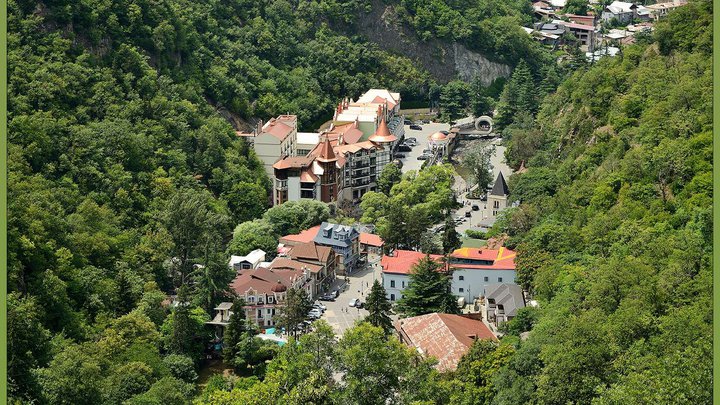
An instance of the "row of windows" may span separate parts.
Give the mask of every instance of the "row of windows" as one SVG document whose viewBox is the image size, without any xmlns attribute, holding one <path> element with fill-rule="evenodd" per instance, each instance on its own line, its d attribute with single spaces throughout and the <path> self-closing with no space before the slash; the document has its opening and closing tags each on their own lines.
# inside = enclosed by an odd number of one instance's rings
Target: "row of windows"
<svg viewBox="0 0 720 405">
<path fill-rule="evenodd" d="M 390 287 L 394 289 L 396 285 L 395 280 L 390 280 Z M 497 280 L 500 284 L 501 283 L 503 282 L 503 278 L 498 276 Z M 484 282 L 489 282 L 489 278 L 490 277 L 486 276 L 484 278 Z M 464 276 L 459 276 L 459 281 L 464 281 Z M 405 288 L 405 281 L 402 281 L 402 288 Z M 460 288 L 458 292 L 464 292 L 464 288 Z"/>
</svg>

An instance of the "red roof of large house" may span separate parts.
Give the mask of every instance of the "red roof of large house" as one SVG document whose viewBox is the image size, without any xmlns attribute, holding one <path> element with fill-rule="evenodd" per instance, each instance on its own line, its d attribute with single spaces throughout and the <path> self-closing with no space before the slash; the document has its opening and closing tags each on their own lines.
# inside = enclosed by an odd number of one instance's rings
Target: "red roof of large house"
<svg viewBox="0 0 720 405">
<path fill-rule="evenodd" d="M 375 234 L 361 232 L 359 239 L 360 244 L 364 244 L 376 247 L 382 247 L 384 244 L 384 242 L 380 236 Z"/>
<path fill-rule="evenodd" d="M 402 250 L 395 250 L 393 256 L 383 255 L 381 260 L 381 264 L 383 273 L 404 274 L 410 274 L 411 268 L 421 259 L 427 255 L 421 252 Z M 434 260 L 442 259 L 442 255 L 429 255 Z"/>
<path fill-rule="evenodd" d="M 423 355 L 435 357 L 438 361 L 436 368 L 440 371 L 452 371 L 456 369 L 461 358 L 470 348 L 476 339 L 498 340 L 482 321 L 471 319 L 458 315 L 432 313 L 424 315 L 402 319 L 394 323 L 403 340 L 408 346 L 417 348 Z"/>
<path fill-rule="evenodd" d="M 288 135 L 292 133 L 294 124 L 296 126 L 296 116 L 290 116 L 280 116 L 276 119 L 274 118 L 269 121 L 263 126 L 262 131 L 268 133 L 272 135 L 281 141 L 285 139 Z"/>
<path fill-rule="evenodd" d="M 280 240 L 281 243 L 291 244 L 306 243 L 312 242 L 320 228 L 320 225 L 319 225 L 312 228 L 302 231 L 298 234 L 287 235 L 282 237 Z"/>
</svg>

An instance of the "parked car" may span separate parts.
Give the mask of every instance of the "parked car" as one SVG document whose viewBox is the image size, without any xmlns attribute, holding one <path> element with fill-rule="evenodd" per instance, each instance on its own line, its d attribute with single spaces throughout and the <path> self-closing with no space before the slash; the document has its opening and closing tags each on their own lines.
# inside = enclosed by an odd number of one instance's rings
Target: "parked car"
<svg viewBox="0 0 720 405">
<path fill-rule="evenodd" d="M 404 121 L 404 125 L 412 125 L 412 122 L 409 120 L 405 119 Z"/>
<path fill-rule="evenodd" d="M 313 308 L 316 308 L 323 312 L 328 308 L 319 302 L 315 302 L 317 303 L 313 304 Z"/>
<path fill-rule="evenodd" d="M 421 121 L 423 124 L 429 124 L 430 122 L 431 121 L 426 119 Z"/>
<path fill-rule="evenodd" d="M 479 206 L 477 205 L 472 205 L 472 210 L 475 211 L 479 211 Z"/>
<path fill-rule="evenodd" d="M 410 146 L 406 144 L 400 144 L 397 148 L 398 151 L 401 152 L 411 152 L 412 150 L 411 146 Z"/>
<path fill-rule="evenodd" d="M 364 302 L 358 301 L 357 305 L 356 306 L 356 307 L 361 309 L 364 308 Z"/>
<path fill-rule="evenodd" d="M 329 301 L 331 302 L 335 301 L 336 296 L 335 298 L 334 294 L 327 293 L 322 295 L 317 299 L 320 301 Z"/>
<path fill-rule="evenodd" d="M 407 142 L 411 141 L 413 142 L 417 142 L 417 139 L 414 137 L 409 137 L 408 139 L 407 137 L 405 141 Z"/>
<path fill-rule="evenodd" d="M 359 304 L 360 300 L 357 298 L 353 298 L 355 299 L 350 300 L 349 305 L 351 307 L 355 307 Z"/>
<path fill-rule="evenodd" d="M 418 155 L 417 160 L 426 160 L 430 157 L 429 156 L 424 154 L 419 156 Z"/>
<path fill-rule="evenodd" d="M 422 127 L 420 125 L 414 124 L 412 126 L 411 124 L 409 128 L 413 130 L 422 130 Z"/>
<path fill-rule="evenodd" d="M 395 159 L 403 159 L 407 156 L 405 154 L 397 153 L 394 156 Z"/>
<path fill-rule="evenodd" d="M 314 319 L 318 319 L 322 316 L 322 312 L 320 310 L 316 309 L 312 309 L 308 314 L 308 318 Z"/>
<path fill-rule="evenodd" d="M 481 196 L 480 199 L 482 201 L 486 201 L 487 199 L 487 195 L 485 194 Z"/>
<path fill-rule="evenodd" d="M 411 148 L 417 146 L 417 142 L 415 141 L 405 141 L 404 145 L 405 145 Z"/>
<path fill-rule="evenodd" d="M 466 211 L 465 213 L 465 217 L 471 217 L 472 213 L 472 211 Z"/>
</svg>

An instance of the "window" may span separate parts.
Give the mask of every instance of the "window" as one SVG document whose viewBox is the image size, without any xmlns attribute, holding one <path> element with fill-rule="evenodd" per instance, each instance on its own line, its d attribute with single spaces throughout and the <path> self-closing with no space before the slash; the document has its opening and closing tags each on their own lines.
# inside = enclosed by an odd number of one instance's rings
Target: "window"
<svg viewBox="0 0 720 405">
<path fill-rule="evenodd" d="M 499 208 L 499 201 L 494 201 L 493 204 L 493 208 Z"/>
<path fill-rule="evenodd" d="M 459 276 L 459 280 L 462 281 L 464 280 L 464 276 Z"/>
<path fill-rule="evenodd" d="M 271 314 L 272 310 L 268 308 L 266 311 L 267 314 Z"/>
<path fill-rule="evenodd" d="M 262 311 L 263 310 L 259 309 L 257 311 L 257 318 L 262 318 Z"/>
<path fill-rule="evenodd" d="M 271 304 L 272 303 L 273 303 L 274 298 L 272 296 L 268 296 L 267 301 L 267 302 Z"/>
<path fill-rule="evenodd" d="M 459 288 L 459 292 L 462 293 L 464 292 L 464 288 Z"/>
<path fill-rule="evenodd" d="M 395 280 L 391 280 L 390 283 L 390 287 L 393 288 L 395 287 Z"/>
<path fill-rule="evenodd" d="M 395 296 L 394 294 L 390 294 L 390 299 L 391 301 L 395 301 Z"/>
<path fill-rule="evenodd" d="M 498 277 L 498 282 L 502 282 L 503 281 L 502 277 Z"/>
<path fill-rule="evenodd" d="M 488 282 L 489 281 L 489 277 L 485 276 L 487 277 L 484 277 L 484 282 Z"/>
<path fill-rule="evenodd" d="M 402 281 L 402 288 L 405 288 L 405 281 Z"/>
</svg>

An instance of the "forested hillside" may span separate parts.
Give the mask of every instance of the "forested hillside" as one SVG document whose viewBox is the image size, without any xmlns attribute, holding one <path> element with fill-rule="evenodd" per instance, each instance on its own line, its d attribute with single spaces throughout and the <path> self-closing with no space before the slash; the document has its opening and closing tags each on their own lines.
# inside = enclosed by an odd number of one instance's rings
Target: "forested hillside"
<svg viewBox="0 0 720 405">
<path fill-rule="evenodd" d="M 11 397 L 48 403 L 118 403 L 150 389 L 150 396 L 172 391 L 186 400 L 191 397 L 194 368 L 199 360 L 198 350 L 207 340 L 202 324 L 232 277 L 224 250 L 235 224 L 260 217 L 268 206 L 269 180 L 251 148 L 239 140 L 223 114 L 246 120 L 296 112 L 302 127 L 314 129 L 315 121 L 326 116 L 341 96 L 356 96 L 366 88 L 382 86 L 421 98 L 430 78 L 408 60 L 384 53 L 375 46 L 332 32 L 326 23 L 345 23 L 362 2 L 315 1 L 296 3 L 284 1 L 10 1 L 8 2 L 9 138 L 8 186 L 9 196 L 9 381 Z M 192 284 L 185 297 L 193 304 L 190 311 L 175 311 L 169 318 L 162 301 L 181 284 Z"/>
<path fill-rule="evenodd" d="M 523 160 L 529 170 L 511 178 L 511 194 L 523 203 L 503 222 L 518 250 L 518 278 L 540 301 L 539 318 L 527 341 L 522 342 L 509 365 L 497 373 L 497 403 L 513 404 L 529 401 L 540 403 L 711 403 L 712 383 L 712 148 L 711 1 L 698 1 L 677 10 L 657 26 L 653 45 L 625 47 L 621 56 L 605 59 L 585 71 L 576 72 L 543 103 L 535 123 L 528 128 L 513 130 L 508 157 L 516 169 Z"/>
<path fill-rule="evenodd" d="M 236 137 L 227 115 L 247 121 L 288 112 L 298 114 L 301 129 L 315 129 L 341 96 L 355 96 L 370 87 L 389 87 L 407 99 L 424 99 L 433 80 L 410 60 L 390 54 L 347 33 L 366 3 L 356 0 L 205 0 L 35 1 L 11 0 L 8 5 L 8 220 L 8 382 L 11 401 L 57 404 L 188 404 L 193 398 L 210 403 L 383 403 L 391 395 L 399 403 L 709 403 L 711 390 L 711 90 L 711 2 L 697 0 L 657 25 L 652 44 L 627 47 L 618 55 L 576 72 L 540 105 L 535 120 L 508 107 L 508 159 L 517 169 L 523 161 L 527 171 L 510 179 L 511 193 L 523 203 L 498 223 L 498 230 L 510 233 L 509 244 L 518 250 L 519 280 L 539 299 L 539 310 L 528 310 L 511 322 L 501 346 L 477 344 L 455 375 L 443 375 L 383 331 L 362 323 L 337 343 L 328 327 L 320 327 L 297 345 L 285 345 L 266 369 L 251 378 L 218 383 L 201 394 L 195 385 L 201 352 L 211 337 L 204 323 L 235 273 L 227 267 L 227 245 L 236 224 L 254 220 L 269 246 L 281 235 L 328 216 L 323 207 L 308 206 L 296 223 L 276 224 L 283 208 L 267 211 L 270 182 L 252 149 Z M 477 44 L 475 49 L 496 53 L 496 59 L 515 64 L 536 50 L 508 44 L 522 32 L 509 27 L 525 18 L 524 4 L 402 1 L 404 21 L 422 37 L 435 36 Z M 541 75 L 537 57 L 522 65 L 527 77 Z M 442 28 L 458 16 L 466 30 Z M 178 292 L 180 304 L 171 310 L 167 295 Z M 346 376 L 341 385 L 332 377 L 339 372 Z M 529 330 L 527 341 L 516 336 Z"/>
</svg>

